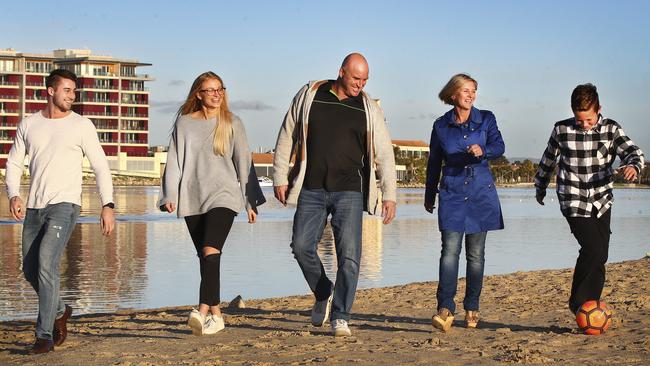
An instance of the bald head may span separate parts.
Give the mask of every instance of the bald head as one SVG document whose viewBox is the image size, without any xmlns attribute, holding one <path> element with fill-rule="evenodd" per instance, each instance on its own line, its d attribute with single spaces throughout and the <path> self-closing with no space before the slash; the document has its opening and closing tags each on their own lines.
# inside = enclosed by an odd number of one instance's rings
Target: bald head
<svg viewBox="0 0 650 366">
<path fill-rule="evenodd" d="M 359 67 L 363 67 L 367 70 L 368 69 L 368 65 L 367 61 L 364 56 L 359 53 L 351 53 L 345 57 L 341 65 L 342 70 L 343 69 L 347 69 Z"/>
<path fill-rule="evenodd" d="M 341 99 L 358 96 L 364 88 L 368 78 L 369 70 L 368 63 L 364 56 L 358 53 L 351 53 L 344 58 L 339 72 L 339 76 L 333 88 L 339 97 Z"/>
</svg>

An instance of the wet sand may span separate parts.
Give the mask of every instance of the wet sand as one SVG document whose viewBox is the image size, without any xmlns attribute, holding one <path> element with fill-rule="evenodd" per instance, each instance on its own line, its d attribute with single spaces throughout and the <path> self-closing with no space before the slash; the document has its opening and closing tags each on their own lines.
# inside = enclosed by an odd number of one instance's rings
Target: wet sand
<svg viewBox="0 0 650 366">
<path fill-rule="evenodd" d="M 309 365 L 313 364 L 398 365 L 406 364 L 427 365 L 435 364 L 456 365 L 517 363 L 538 364 L 581 364 L 649 365 L 650 360 L 650 258 L 608 264 L 608 278 L 603 298 L 614 311 L 614 322 L 608 332 L 599 336 L 585 336 L 577 330 L 574 319 L 565 305 L 569 294 L 572 269 L 523 272 L 486 277 L 481 300 L 481 320 L 478 329 L 464 329 L 461 300 L 453 329 L 448 334 L 433 330 L 430 321 L 435 305 L 435 281 L 358 291 L 351 322 L 352 337 L 334 339 L 328 329 L 309 325 L 309 311 L 313 301 L 311 295 L 246 301 L 245 309 L 223 308 L 227 328 L 213 336 L 193 337 L 185 321 L 191 306 L 109 314 L 75 316 L 70 320 L 68 340 L 50 354 L 28 356 L 27 351 L 33 341 L 33 321 L 13 321 L 0 323 L 0 364 L 97 365 L 119 364 L 124 365 L 198 364 L 205 365 Z M 464 290 L 464 278 L 459 283 L 460 301 Z"/>
</svg>

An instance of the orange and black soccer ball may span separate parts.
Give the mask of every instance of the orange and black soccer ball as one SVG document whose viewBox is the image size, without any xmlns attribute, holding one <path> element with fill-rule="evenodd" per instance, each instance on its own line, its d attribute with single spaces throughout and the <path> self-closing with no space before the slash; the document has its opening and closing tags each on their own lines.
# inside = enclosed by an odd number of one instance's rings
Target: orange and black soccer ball
<svg viewBox="0 0 650 366">
<path fill-rule="evenodd" d="M 606 306 L 605 302 L 598 300 L 588 300 L 581 306 L 576 315 L 576 321 L 579 328 L 587 335 L 598 335 L 603 333 L 610 327 L 612 320 L 612 311 Z"/>
</svg>

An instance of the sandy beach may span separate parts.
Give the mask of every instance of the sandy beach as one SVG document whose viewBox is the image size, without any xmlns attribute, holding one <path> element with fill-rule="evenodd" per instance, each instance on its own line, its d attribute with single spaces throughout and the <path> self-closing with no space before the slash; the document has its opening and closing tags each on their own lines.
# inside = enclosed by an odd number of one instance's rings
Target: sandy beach
<svg viewBox="0 0 650 366">
<path fill-rule="evenodd" d="M 477 330 L 463 328 L 463 310 L 460 304 L 454 327 L 448 334 L 433 330 L 430 321 L 435 305 L 436 282 L 424 282 L 392 287 L 358 291 L 351 322 L 353 337 L 334 339 L 328 329 L 309 325 L 309 312 L 312 302 L 311 295 L 245 301 L 246 309 L 232 309 L 223 304 L 227 329 L 214 336 L 193 337 L 185 322 L 190 306 L 92 315 L 73 316 L 69 324 L 69 335 L 64 345 L 46 355 L 28 355 L 27 351 L 33 341 L 33 320 L 0 322 L 0 364 L 97 365 L 159 365 L 163 364 L 204 365 L 302 365 L 317 364 L 396 365 L 407 364 L 426 365 L 437 364 L 458 365 L 516 363 L 539 364 L 591 364 L 650 365 L 650 258 L 608 264 L 608 278 L 603 298 L 614 311 L 614 322 L 609 331 L 601 336 L 587 336 L 580 333 L 565 303 L 568 297 L 572 269 L 521 272 L 486 277 L 481 302 L 482 319 Z M 464 279 L 459 284 L 459 295 L 464 292 Z"/>
</svg>

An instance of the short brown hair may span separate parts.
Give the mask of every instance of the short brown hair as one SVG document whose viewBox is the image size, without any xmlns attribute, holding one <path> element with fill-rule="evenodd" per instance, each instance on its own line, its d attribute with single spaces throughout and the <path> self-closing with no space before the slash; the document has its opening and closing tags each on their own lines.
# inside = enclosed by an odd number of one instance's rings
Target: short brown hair
<svg viewBox="0 0 650 366">
<path fill-rule="evenodd" d="M 46 88 L 52 87 L 55 88 L 58 83 L 61 79 L 67 79 L 72 80 L 76 85 L 77 80 L 77 76 L 72 72 L 68 70 L 62 69 L 54 69 L 45 79 Z"/>
<path fill-rule="evenodd" d="M 597 111 L 600 109 L 599 98 L 596 86 L 590 83 L 579 85 L 573 90 L 571 97 L 571 107 L 573 111 L 587 111 L 592 110 Z"/>
</svg>

